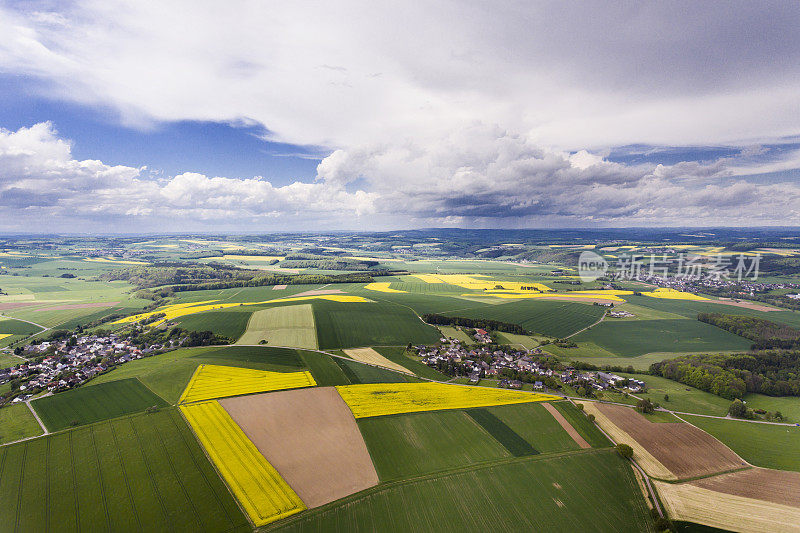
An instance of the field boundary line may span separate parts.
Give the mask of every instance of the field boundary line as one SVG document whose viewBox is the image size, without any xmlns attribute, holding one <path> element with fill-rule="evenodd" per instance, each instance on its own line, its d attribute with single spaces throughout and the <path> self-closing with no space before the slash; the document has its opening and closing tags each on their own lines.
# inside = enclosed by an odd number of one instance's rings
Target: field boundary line
<svg viewBox="0 0 800 533">
<path fill-rule="evenodd" d="M 106 518 L 107 526 L 109 531 L 113 531 L 106 494 L 104 480 L 103 482 L 102 468 L 95 437 L 94 427 L 89 427 L 89 433 L 91 437 L 91 444 L 94 457 L 98 470 L 98 476 L 103 506 Z"/>
<path fill-rule="evenodd" d="M 163 401 L 170 406 L 175 404 L 170 404 L 169 402 L 160 395 L 158 394 L 148 386 L 148 385 L 141 381 L 140 376 L 136 376 L 133 378 L 140 382 L 143 386 L 157 397 Z M 134 413 L 128 413 L 131 414 L 136 414 Z M 124 416 L 126 415 L 121 415 Z"/>
<path fill-rule="evenodd" d="M 35 418 L 42 429 L 44 433 L 41 435 L 26 438 L 21 440 L 26 440 L 46 435 L 50 433 L 45 425 L 31 404 L 31 399 L 24 402 L 27 406 Z M 16 441 L 19 442 L 21 441 Z"/>
<path fill-rule="evenodd" d="M 565 337 L 563 339 L 567 339 L 580 333 L 602 322 L 606 316 L 607 312 L 603 312 L 605 313 L 594 323 L 584 328 Z"/>
<path fill-rule="evenodd" d="M 19 475 L 17 496 L 16 511 L 14 531 L 19 531 L 19 526 L 20 518 L 22 514 L 21 512 L 23 491 L 24 484 L 25 464 L 27 459 L 28 447 L 27 442 L 24 446 L 23 455 L 21 461 L 20 473 Z"/>
<path fill-rule="evenodd" d="M 123 475 L 130 505 L 136 518 L 136 521 L 140 531 L 143 531 L 141 521 L 138 510 L 137 510 L 131 489 L 125 464 L 124 459 L 121 453 L 114 424 L 109 424 L 117 456 Z"/>
<path fill-rule="evenodd" d="M 133 418 L 132 417 L 128 419 L 138 444 L 137 450 L 138 450 L 142 458 L 143 463 L 148 473 L 149 480 L 160 506 L 165 523 L 169 523 L 169 516 L 166 510 L 162 495 L 159 489 L 146 453 L 143 442 L 135 425 Z"/>
</svg>

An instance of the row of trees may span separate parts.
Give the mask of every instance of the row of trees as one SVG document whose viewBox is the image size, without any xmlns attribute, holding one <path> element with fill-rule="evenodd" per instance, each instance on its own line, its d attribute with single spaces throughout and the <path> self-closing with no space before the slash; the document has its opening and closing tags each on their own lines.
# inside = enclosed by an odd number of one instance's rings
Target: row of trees
<svg viewBox="0 0 800 533">
<path fill-rule="evenodd" d="M 529 332 L 519 325 L 488 319 L 475 319 L 463 317 L 453 317 L 437 314 L 423 314 L 421 317 L 425 323 L 439 325 L 455 325 L 468 328 L 489 330 L 520 334 L 528 334 Z"/>
<path fill-rule="evenodd" d="M 699 313 L 697 317 L 699 321 L 707 323 L 728 331 L 753 341 L 752 350 L 764 350 L 774 348 L 790 349 L 800 346 L 800 330 L 784 324 L 780 324 L 759 318 L 747 316 L 716 313 Z"/>
</svg>

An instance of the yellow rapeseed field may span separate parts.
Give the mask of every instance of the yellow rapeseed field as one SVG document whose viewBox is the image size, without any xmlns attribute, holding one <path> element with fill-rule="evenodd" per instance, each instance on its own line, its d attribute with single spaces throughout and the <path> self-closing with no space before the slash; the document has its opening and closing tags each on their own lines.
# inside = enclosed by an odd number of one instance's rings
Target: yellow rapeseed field
<svg viewBox="0 0 800 533">
<path fill-rule="evenodd" d="M 0 340 L 1 340 L 8 337 L 12 336 L 14 334 L 10 334 L 0 333 Z"/>
<path fill-rule="evenodd" d="M 164 317 L 157 321 L 153 322 L 154 326 L 173 319 L 210 310 L 215 310 L 241 306 L 261 305 L 305 300 L 318 299 L 347 303 L 359 303 L 370 302 L 371 300 L 358 296 L 335 294 L 330 295 L 317 295 L 281 298 L 272 300 L 253 302 L 220 303 L 216 300 L 176 304 L 161 307 L 149 312 L 134 315 L 117 320 L 112 324 L 120 324 L 137 322 L 157 314 L 164 313 Z"/>
<path fill-rule="evenodd" d="M 392 289 L 389 282 L 374 282 L 368 284 L 364 286 L 365 289 L 375 291 L 389 293 L 407 293 L 407 291 Z"/>
<path fill-rule="evenodd" d="M 551 291 L 551 288 L 541 283 L 533 282 L 515 282 L 478 278 L 485 278 L 488 276 L 480 275 L 442 274 L 416 274 L 413 276 L 427 283 L 444 283 L 459 286 L 466 289 L 490 291 L 491 290 L 505 290 L 509 291 L 529 293 L 530 289 L 523 291 L 522 287 L 533 287 L 539 291 Z M 503 289 L 496 289 L 499 285 Z"/>
<path fill-rule="evenodd" d="M 314 386 L 316 382 L 310 372 L 306 371 L 292 372 L 274 372 L 227 366 L 202 364 L 196 370 L 178 402 L 185 403 L 239 395 Z"/>
<path fill-rule="evenodd" d="M 352 411 L 355 418 L 360 418 L 414 412 L 449 409 L 456 409 L 554 400 L 560 398 L 551 395 L 510 390 L 435 383 L 379 383 L 337 386 L 337 390 Z"/>
<path fill-rule="evenodd" d="M 674 289 L 666 288 L 658 288 L 651 292 L 641 292 L 642 295 L 656 298 L 667 299 L 690 300 L 707 300 L 709 299 L 692 293 L 679 291 Z"/>
<path fill-rule="evenodd" d="M 306 508 L 302 501 L 276 470 L 264 457 L 217 401 L 210 401 L 180 406 L 182 412 L 190 424 L 207 453 L 255 526 L 259 527 L 297 513 Z"/>
</svg>

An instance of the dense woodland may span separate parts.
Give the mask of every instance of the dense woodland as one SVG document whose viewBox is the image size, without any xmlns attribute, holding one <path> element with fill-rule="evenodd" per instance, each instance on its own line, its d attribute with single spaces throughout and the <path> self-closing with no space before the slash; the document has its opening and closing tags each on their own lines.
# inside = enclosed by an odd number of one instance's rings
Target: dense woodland
<svg viewBox="0 0 800 533">
<path fill-rule="evenodd" d="M 360 272 L 331 275 L 319 274 L 298 274 L 294 275 L 243 269 L 222 265 L 173 265 L 167 266 L 159 265 L 146 267 L 136 267 L 114 270 L 102 275 L 101 278 L 108 281 L 119 280 L 127 281 L 140 289 L 148 289 L 151 293 L 153 288 L 159 287 L 159 291 L 176 292 L 199 290 L 214 290 L 238 287 L 250 287 L 278 285 L 345 283 L 369 283 L 374 281 L 373 275 L 382 275 L 386 272 Z"/>
<path fill-rule="evenodd" d="M 800 330 L 789 326 L 750 316 L 715 313 L 700 313 L 697 317 L 699 321 L 713 325 L 753 341 L 752 350 L 765 350 L 775 348 L 790 349 L 800 347 Z"/>
<path fill-rule="evenodd" d="M 688 355 L 655 363 L 650 368 L 651 373 L 686 384 L 728 399 L 741 398 L 747 392 L 776 396 L 800 396 L 800 351 L 767 350 L 743 354 L 724 354 Z"/>
<path fill-rule="evenodd" d="M 420 317 L 427 323 L 439 325 L 455 325 L 469 328 L 482 329 L 489 331 L 499 331 L 520 334 L 528 334 L 528 332 L 520 325 L 485 319 L 475 319 L 460 317 L 453 317 L 436 314 L 425 314 Z"/>
</svg>

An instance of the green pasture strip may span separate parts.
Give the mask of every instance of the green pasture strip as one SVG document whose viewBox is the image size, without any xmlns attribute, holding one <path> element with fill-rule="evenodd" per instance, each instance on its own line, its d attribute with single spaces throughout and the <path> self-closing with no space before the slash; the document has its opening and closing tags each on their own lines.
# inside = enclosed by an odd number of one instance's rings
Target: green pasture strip
<svg viewBox="0 0 800 533">
<path fill-rule="evenodd" d="M 28 407 L 28 406 L 22 403 L 8 405 L 0 408 L 0 444 L 17 441 L 24 438 L 42 435 L 43 431 Z"/>
<path fill-rule="evenodd" d="M 178 325 L 183 328 L 190 331 L 211 331 L 216 334 L 224 336 L 235 341 L 240 338 L 245 331 L 252 312 L 251 308 L 250 310 L 235 310 L 214 311 L 188 315 L 178 319 Z"/>
<path fill-rule="evenodd" d="M 336 359 L 321 353 L 306 351 L 299 352 L 302 361 L 311 372 L 318 386 L 325 386 L 346 385 L 352 383 L 343 369 L 338 363 Z"/>
<path fill-rule="evenodd" d="M 583 412 L 567 401 L 550 402 L 564 417 L 581 436 L 594 448 L 611 446 L 611 442 L 608 439 L 587 417 Z"/>
<path fill-rule="evenodd" d="M 578 445 L 545 408 L 539 402 L 499 406 L 493 406 L 486 409 L 504 423 L 514 432 L 541 453 L 551 453 L 579 449 Z"/>
</svg>

